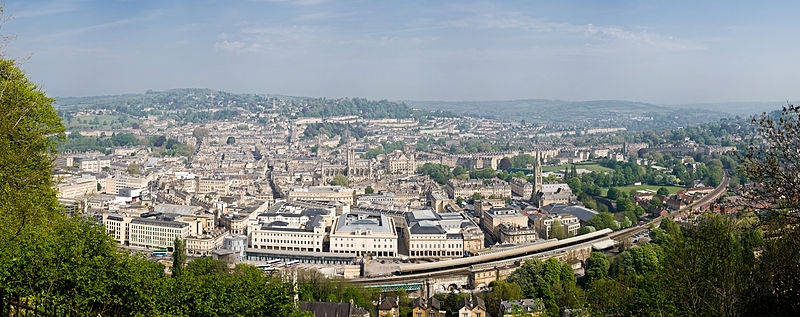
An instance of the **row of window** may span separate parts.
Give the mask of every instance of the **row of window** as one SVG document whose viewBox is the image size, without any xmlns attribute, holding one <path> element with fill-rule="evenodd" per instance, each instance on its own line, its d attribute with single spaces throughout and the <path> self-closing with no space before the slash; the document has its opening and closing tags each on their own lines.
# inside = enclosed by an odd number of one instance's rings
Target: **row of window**
<svg viewBox="0 0 800 317">
<path fill-rule="evenodd" d="M 393 248 L 393 246 L 389 245 L 383 245 L 377 244 L 379 245 L 374 245 L 371 247 L 378 249 L 382 248 L 387 249 Z M 354 244 L 333 244 L 333 247 L 348 247 L 350 248 L 354 247 Z M 366 248 L 366 245 L 362 243 L 361 248 Z"/>
<path fill-rule="evenodd" d="M 424 244 L 418 243 L 420 244 L 411 244 L 411 248 L 416 249 L 420 249 L 445 248 L 445 245 L 447 249 L 462 249 L 464 245 L 457 244 Z"/>
<path fill-rule="evenodd" d="M 303 240 L 297 241 L 299 240 L 288 240 L 268 239 L 256 239 L 256 242 L 269 243 L 273 243 L 294 244 L 305 244 L 303 245 L 311 244 L 315 244 L 314 241 L 309 241 Z M 317 241 L 316 244 L 319 245 L 319 241 Z"/>
</svg>

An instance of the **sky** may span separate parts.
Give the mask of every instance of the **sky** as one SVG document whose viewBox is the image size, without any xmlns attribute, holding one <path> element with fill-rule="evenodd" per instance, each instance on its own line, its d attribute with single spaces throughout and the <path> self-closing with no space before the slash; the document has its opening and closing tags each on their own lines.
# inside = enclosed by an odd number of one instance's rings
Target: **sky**
<svg viewBox="0 0 800 317">
<path fill-rule="evenodd" d="M 209 88 L 233 92 L 324 97 L 360 97 L 395 100 L 498 100 L 534 98 L 572 100 L 620 99 L 665 104 L 712 102 L 789 100 L 800 97 L 800 26 L 797 22 L 800 1 L 412 1 L 260 0 L 241 1 L 55 0 L 6 0 L 0 35 L 12 37 L 4 43 L 3 56 L 18 60 L 25 72 L 51 96 L 81 96 L 131 93 L 178 88 Z"/>
</svg>

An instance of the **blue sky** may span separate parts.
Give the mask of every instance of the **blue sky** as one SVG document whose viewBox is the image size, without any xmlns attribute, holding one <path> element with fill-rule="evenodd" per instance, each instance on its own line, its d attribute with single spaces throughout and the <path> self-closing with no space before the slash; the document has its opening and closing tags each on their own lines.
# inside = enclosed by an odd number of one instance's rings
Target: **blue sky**
<svg viewBox="0 0 800 317">
<path fill-rule="evenodd" d="M 188 87 L 210 88 L 229 91 L 327 97 L 355 96 L 371 98 L 431 100 L 484 100 L 536 98 L 573 100 L 622 99 L 658 103 L 682 103 L 797 99 L 800 94 L 800 27 L 797 23 L 800 1 L 504 1 L 337 1 L 333 0 L 169 1 L 73 0 L 33 1 L 6 0 L 5 14 L 11 17 L 3 23 L 1 33 L 15 38 L 5 43 L 4 55 L 22 60 L 22 68 L 53 97 L 130 93 Z"/>
</svg>

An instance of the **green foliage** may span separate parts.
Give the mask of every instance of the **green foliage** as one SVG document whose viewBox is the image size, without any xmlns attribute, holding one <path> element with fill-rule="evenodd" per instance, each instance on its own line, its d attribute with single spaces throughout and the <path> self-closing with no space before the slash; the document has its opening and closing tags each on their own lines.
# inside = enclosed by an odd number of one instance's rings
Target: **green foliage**
<svg viewBox="0 0 800 317">
<path fill-rule="evenodd" d="M 13 61 L 0 59 L 0 84 L 3 88 L 3 92 L 0 96 L 0 144 L 0 199 L 0 221 L 4 228 L 0 232 L 0 249 L 5 250 L 4 244 L 13 240 L 26 233 L 34 225 L 47 222 L 58 209 L 50 175 L 52 160 L 59 140 L 63 139 L 63 128 L 61 120 L 51 106 L 53 99 L 47 97 L 15 66 Z"/>
<path fill-rule="evenodd" d="M 127 168 L 127 171 L 129 175 L 136 175 L 140 174 L 141 171 L 139 165 L 135 163 L 130 163 Z"/>
<path fill-rule="evenodd" d="M 509 169 L 513 167 L 513 165 L 510 159 L 506 157 L 503 157 L 498 164 L 498 169 L 501 170 L 505 170 Z"/>
<path fill-rule="evenodd" d="M 199 127 L 198 127 L 193 130 L 192 134 L 199 142 L 203 142 L 201 141 L 208 136 L 209 132 L 207 129 Z"/>
<path fill-rule="evenodd" d="M 581 235 L 589 233 L 597 231 L 596 230 L 596 228 L 592 226 L 588 225 L 587 225 L 580 228 L 579 227 L 578 234 Z"/>
<path fill-rule="evenodd" d="M 474 192 L 472 196 L 471 197 L 472 202 L 482 200 L 483 197 L 481 193 L 477 192 Z"/>
<path fill-rule="evenodd" d="M 367 118 L 410 118 L 413 112 L 406 104 L 392 102 L 385 100 L 375 101 L 359 98 L 346 98 L 336 99 L 314 98 L 309 98 L 304 100 L 305 105 L 299 115 L 306 117 L 322 117 L 358 115 Z"/>
<path fill-rule="evenodd" d="M 635 209 L 635 205 L 632 199 L 625 195 L 621 196 L 620 196 L 616 199 L 617 205 L 617 211 L 622 212 L 628 211 L 632 211 Z"/>
<path fill-rule="evenodd" d="M 474 170 L 469 173 L 470 177 L 470 178 L 481 179 L 488 179 L 495 178 L 497 175 L 497 171 L 490 167 L 489 167 L 482 169 L 478 170 Z"/>
<path fill-rule="evenodd" d="M 164 145 L 166 141 L 166 137 L 163 135 L 159 136 L 153 141 L 153 146 L 156 147 L 160 147 Z"/>
<path fill-rule="evenodd" d="M 601 279 L 607 276 L 610 265 L 607 257 L 603 253 L 597 252 L 592 252 L 589 259 L 586 260 L 586 266 L 585 273 L 587 278 L 591 281 Z"/>
<path fill-rule="evenodd" d="M 619 197 L 620 193 L 620 192 L 617 188 L 613 187 L 612 187 L 607 191 L 606 196 L 607 198 L 615 200 Z"/>
<path fill-rule="evenodd" d="M 461 166 L 456 166 L 452 171 L 452 172 L 454 176 L 458 176 L 468 174 L 468 171 L 464 168 Z"/>
<path fill-rule="evenodd" d="M 181 239 L 180 237 L 176 237 L 173 243 L 173 250 L 172 257 L 173 261 L 171 270 L 173 276 L 178 277 L 182 274 L 183 268 L 187 257 L 186 252 L 186 244 L 185 240 Z"/>
<path fill-rule="evenodd" d="M 226 141 L 226 144 L 230 145 L 235 144 L 236 140 L 235 137 L 231 136 L 229 136 Z"/>
<path fill-rule="evenodd" d="M 572 177 L 567 180 L 567 183 L 574 195 L 580 195 L 582 190 L 582 185 L 581 180 L 577 177 Z"/>
<path fill-rule="evenodd" d="M 431 163 L 426 163 L 419 167 L 418 168 L 418 172 L 430 176 L 433 180 L 442 185 L 447 183 L 450 179 L 454 177 L 453 172 L 451 171 L 449 166 L 441 164 Z"/>
<path fill-rule="evenodd" d="M 52 99 L 46 98 L 10 61 L 2 60 L 0 64 L 0 82 L 5 89 L 0 96 L 3 112 L 0 117 L 0 243 L 0 292 L 6 298 L 14 300 L 25 299 L 39 308 L 56 309 L 56 315 L 71 316 L 251 316 L 266 313 L 277 316 L 291 316 L 296 314 L 292 300 L 293 294 L 291 285 L 275 279 L 252 266 L 242 264 L 230 273 L 225 265 L 207 258 L 195 261 L 215 262 L 214 266 L 223 269 L 210 273 L 195 269 L 194 261 L 189 264 L 184 274 L 174 278 L 165 276 L 164 266 L 135 255 L 120 252 L 101 224 L 81 218 L 61 214 L 51 182 L 52 157 L 63 129 L 61 122 L 51 106 Z M 121 137 L 116 142 L 126 142 L 127 137 Z"/>
<path fill-rule="evenodd" d="M 372 311 L 374 307 L 372 301 L 377 303 L 379 294 L 372 289 L 365 288 L 349 285 L 346 280 L 339 278 L 327 278 L 315 270 L 297 270 L 298 282 L 298 295 L 301 300 L 308 301 L 347 302 L 352 300 L 356 306 L 364 308 Z M 406 308 L 410 302 L 407 294 L 398 294 L 400 299 L 401 304 L 405 302 Z"/>
<path fill-rule="evenodd" d="M 127 133 L 116 133 L 118 134 L 114 134 L 111 138 L 111 141 L 113 146 L 124 146 L 135 145 L 139 143 L 139 141 L 133 134 Z"/>
<path fill-rule="evenodd" d="M 634 290 L 627 285 L 617 280 L 608 278 L 601 278 L 588 283 L 586 292 L 587 296 L 587 305 L 591 310 L 593 315 L 602 316 L 623 316 L 632 314 L 630 306 L 634 299 Z"/>
<path fill-rule="evenodd" d="M 343 137 L 350 136 L 360 139 L 367 135 L 367 132 L 361 124 L 356 124 L 332 122 L 326 122 L 322 123 L 312 123 L 308 124 L 302 135 L 302 139 L 311 139 L 319 136 L 324 135 L 330 138 L 338 135 Z M 377 155 L 382 153 L 376 153 Z"/>
<path fill-rule="evenodd" d="M 629 275 L 633 276 L 656 272 L 660 270 L 660 262 L 661 250 L 658 246 L 651 244 L 646 245 L 629 249 L 619 254 L 609 268 L 609 274 L 613 277 L 625 275 Z"/>
<path fill-rule="evenodd" d="M 510 158 L 511 164 L 512 162 L 512 167 L 517 169 L 526 168 L 528 164 L 531 164 L 535 166 L 536 162 L 537 164 L 535 157 L 531 155 L 527 154 L 522 154 Z"/>
<path fill-rule="evenodd" d="M 107 148 L 124 146 L 144 145 L 146 141 L 139 140 L 137 137 L 129 133 L 117 133 L 108 138 L 107 136 L 93 137 L 83 136 L 77 131 L 71 133 L 64 143 L 60 144 L 59 150 L 64 151 L 88 151 L 92 150 L 105 152 Z"/>
<path fill-rule="evenodd" d="M 565 227 L 566 226 L 563 226 L 559 220 L 554 220 L 551 225 L 550 232 L 550 238 L 560 239 L 559 240 L 567 238 L 569 235 Z"/>
<path fill-rule="evenodd" d="M 329 184 L 335 186 L 340 186 L 349 187 L 349 184 L 346 176 L 341 174 L 337 174 L 330 180 Z"/>
<path fill-rule="evenodd" d="M 584 306 L 580 299 L 584 297 L 581 291 L 576 285 L 576 281 L 571 268 L 568 264 L 563 264 L 554 258 L 551 258 L 544 262 L 538 259 L 530 259 L 525 261 L 525 263 L 508 277 L 508 281 L 515 284 L 520 285 L 524 298 L 543 298 L 548 314 L 555 315 L 560 315 L 562 308 L 576 308 Z"/>
<path fill-rule="evenodd" d="M 485 294 L 484 298 L 487 308 L 487 312 L 492 316 L 501 316 L 502 314 L 500 305 L 501 301 L 518 300 L 523 298 L 522 294 L 522 290 L 519 285 L 502 280 L 497 280 L 490 283 L 491 291 Z"/>
<path fill-rule="evenodd" d="M 724 315 L 728 316 L 736 314 L 745 295 L 743 292 L 747 287 L 749 271 L 755 261 L 752 244 L 745 243 L 743 234 L 752 229 L 740 230 L 735 228 L 734 222 L 719 215 L 707 215 L 694 227 L 683 231 L 683 235 L 665 248 L 663 264 L 664 283 L 667 295 L 672 298 L 679 315 L 701 311 L 716 315 Z"/>
<path fill-rule="evenodd" d="M 370 186 L 368 185 L 365 189 L 365 194 L 374 194 L 374 189 Z"/>
<path fill-rule="evenodd" d="M 586 225 L 591 226 L 599 230 L 609 228 L 614 230 L 618 229 L 614 221 L 613 215 L 609 213 L 605 212 L 601 212 L 596 215 L 590 218 L 586 223 Z"/>
</svg>

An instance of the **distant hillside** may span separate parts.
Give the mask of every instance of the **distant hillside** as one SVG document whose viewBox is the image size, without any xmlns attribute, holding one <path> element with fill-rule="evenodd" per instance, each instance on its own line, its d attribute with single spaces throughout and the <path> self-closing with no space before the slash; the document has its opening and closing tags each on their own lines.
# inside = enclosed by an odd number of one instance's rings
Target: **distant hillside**
<svg viewBox="0 0 800 317">
<path fill-rule="evenodd" d="M 81 109 L 85 108 L 94 109 L 111 109 L 125 112 L 138 111 L 152 107 L 162 111 L 191 109 L 196 110 L 225 107 L 238 107 L 248 110 L 262 109 L 270 104 L 267 96 L 251 94 L 238 94 L 208 89 L 188 88 L 190 89 L 176 89 L 164 91 L 148 91 L 142 94 L 131 94 L 100 96 L 76 97 L 63 97 L 57 98 L 56 109 L 72 108 Z M 130 114 L 135 115 L 135 112 Z"/>
<path fill-rule="evenodd" d="M 485 101 L 460 101 L 456 102 L 436 101 L 408 101 L 412 106 L 424 109 L 457 111 L 479 116 L 506 116 L 513 117 L 524 116 L 532 120 L 557 121 L 571 121 L 594 117 L 598 114 L 623 114 L 638 115 L 650 112 L 672 112 L 671 108 L 638 102 L 611 100 L 585 101 L 571 101 L 536 99 L 524 99 L 522 100 Z M 562 113 L 566 117 L 559 117 Z"/>
<path fill-rule="evenodd" d="M 424 111 L 415 111 L 405 104 L 383 100 L 378 101 L 359 98 L 338 98 L 334 99 L 250 94 L 239 94 L 207 89 L 175 89 L 164 91 L 151 91 L 141 94 L 130 94 L 106 96 L 74 97 L 57 98 L 56 108 L 60 110 L 99 109 L 108 109 L 135 117 L 149 114 L 164 115 L 168 112 L 172 114 L 178 111 L 179 115 L 171 115 L 183 121 L 195 122 L 209 118 L 209 109 L 226 109 L 225 118 L 233 118 L 241 112 L 278 112 L 297 117 L 324 117 L 357 115 L 367 118 L 407 118 L 413 115 L 452 115 L 447 113 Z"/>
<path fill-rule="evenodd" d="M 631 101 L 617 100 L 572 101 L 538 99 L 525 99 L 521 100 L 491 101 L 461 101 L 457 102 L 435 101 L 407 101 L 410 105 L 423 109 L 448 111 L 470 115 L 544 123 L 557 124 L 582 123 L 592 126 L 621 126 L 634 129 L 645 126 L 651 128 L 668 127 L 712 121 L 731 115 L 725 113 L 698 109 L 685 109 Z"/>
<path fill-rule="evenodd" d="M 676 105 L 669 105 L 669 107 L 687 109 L 702 109 L 747 117 L 765 112 L 769 112 L 780 109 L 787 104 L 787 101 L 779 101 L 777 102 L 731 102 L 709 103 L 684 104 Z M 793 105 L 799 103 L 790 101 Z"/>
</svg>

